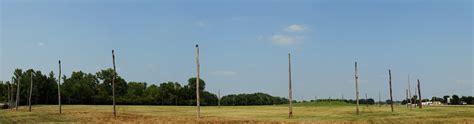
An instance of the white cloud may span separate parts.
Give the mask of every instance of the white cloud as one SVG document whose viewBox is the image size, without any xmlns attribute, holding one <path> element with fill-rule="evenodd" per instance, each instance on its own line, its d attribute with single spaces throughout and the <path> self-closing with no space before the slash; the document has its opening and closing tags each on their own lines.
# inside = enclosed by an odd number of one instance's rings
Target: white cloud
<svg viewBox="0 0 474 124">
<path fill-rule="evenodd" d="M 237 72 L 231 71 L 215 71 L 210 74 L 212 74 L 218 76 L 233 76 L 237 74 Z"/>
<path fill-rule="evenodd" d="M 198 21 L 197 23 L 196 21 L 196 26 L 201 27 L 205 27 L 207 25 L 202 21 Z"/>
<path fill-rule="evenodd" d="M 306 30 L 308 28 L 302 25 L 296 24 L 292 24 L 294 25 L 291 25 L 285 28 L 284 30 L 288 32 L 302 32 Z"/>
<path fill-rule="evenodd" d="M 37 46 L 42 47 L 40 46 L 44 46 L 44 43 L 42 42 L 37 42 Z"/>
<path fill-rule="evenodd" d="M 283 35 L 273 35 L 271 38 L 271 39 L 274 44 L 283 45 L 290 45 L 300 42 L 300 39 L 301 41 L 302 37 L 293 36 Z"/>
</svg>

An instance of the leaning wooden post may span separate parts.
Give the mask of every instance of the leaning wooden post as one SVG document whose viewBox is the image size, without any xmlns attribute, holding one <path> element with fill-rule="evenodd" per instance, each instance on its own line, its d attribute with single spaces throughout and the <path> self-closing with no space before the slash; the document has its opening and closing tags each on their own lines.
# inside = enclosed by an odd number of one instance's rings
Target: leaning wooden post
<svg viewBox="0 0 474 124">
<path fill-rule="evenodd" d="M 391 70 L 389 70 L 389 81 L 390 93 L 390 97 L 391 111 L 394 112 L 393 103 L 392 87 L 391 74 Z"/>
<path fill-rule="evenodd" d="M 19 74 L 17 74 L 17 87 L 16 102 L 16 111 L 18 111 L 18 108 L 20 100 L 20 82 L 21 78 Z"/>
<path fill-rule="evenodd" d="M 289 77 L 289 118 L 290 120 L 293 116 L 292 101 L 292 87 L 291 72 L 291 55 L 289 52 L 288 57 L 288 70 L 289 68 L 288 72 L 289 71 L 288 75 Z"/>
<path fill-rule="evenodd" d="M 410 77 L 408 74 L 408 94 L 409 104 L 410 102 L 409 107 L 411 111 L 412 108 L 412 104 L 411 106 L 412 101 L 411 96 L 412 98 L 411 91 L 410 81 Z"/>
<path fill-rule="evenodd" d="M 196 87 L 196 100 L 197 106 L 196 104 L 197 108 L 197 117 L 199 120 L 200 116 L 200 91 L 199 87 L 200 73 L 199 55 L 199 47 L 197 43 L 196 46 L 196 60 L 197 72 Z"/>
<path fill-rule="evenodd" d="M 355 62 L 355 76 L 356 90 L 356 112 L 358 116 L 359 114 L 359 98 L 358 83 L 358 75 L 357 66 L 357 62 Z"/>
<path fill-rule="evenodd" d="M 59 69 L 58 84 L 58 100 L 59 110 L 59 114 L 63 113 L 62 112 L 61 97 L 60 89 L 61 79 L 61 61 L 60 60 L 58 61 L 59 65 Z"/>
<path fill-rule="evenodd" d="M 418 85 L 418 89 L 419 101 L 419 108 L 422 109 L 422 103 L 421 90 L 420 83 L 419 79 L 417 80 L 418 84 L 417 87 Z"/>
<path fill-rule="evenodd" d="M 31 112 L 31 100 L 33 85 L 33 74 L 35 73 L 31 73 L 30 76 L 30 87 L 29 98 L 28 102 L 29 108 L 29 112 Z"/>
<path fill-rule="evenodd" d="M 113 71 L 112 85 L 113 101 L 113 114 L 115 118 L 116 116 L 116 112 L 115 97 L 115 82 L 117 74 L 116 71 L 115 61 L 115 57 L 114 50 L 112 50 L 113 67 L 113 69 L 114 73 Z"/>
</svg>

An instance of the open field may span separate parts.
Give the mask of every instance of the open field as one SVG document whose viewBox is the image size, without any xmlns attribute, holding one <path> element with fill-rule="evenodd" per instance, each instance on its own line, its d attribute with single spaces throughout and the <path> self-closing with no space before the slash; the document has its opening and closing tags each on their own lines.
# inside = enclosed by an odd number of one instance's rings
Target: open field
<svg viewBox="0 0 474 124">
<path fill-rule="evenodd" d="M 406 106 L 396 106 L 395 112 L 391 113 L 389 105 L 380 107 L 375 105 L 367 107 L 363 105 L 361 107 L 361 115 L 357 116 L 354 111 L 355 106 L 340 103 L 328 104 L 317 104 L 309 103 L 307 104 L 297 104 L 294 108 L 294 119 L 287 119 L 287 107 L 283 105 L 269 106 L 229 106 L 215 107 L 217 106 L 202 107 L 202 117 L 198 122 L 204 122 L 219 123 L 223 122 L 228 123 L 261 123 L 284 122 L 318 122 L 343 123 L 347 122 L 366 123 L 404 123 L 411 122 L 434 123 L 474 123 L 474 106 L 434 106 L 426 107 L 421 110 L 416 108 L 412 110 L 407 109 Z M 34 105 L 32 112 L 27 112 L 27 107 L 22 106 L 20 112 L 16 112 L 14 110 L 0 110 L 0 123 L 21 122 L 118 122 L 138 122 L 193 123 L 197 122 L 196 119 L 195 107 L 189 106 L 118 106 L 118 115 L 115 119 L 112 114 L 112 106 L 108 105 L 63 105 L 63 114 L 59 116 L 56 105 Z"/>
</svg>

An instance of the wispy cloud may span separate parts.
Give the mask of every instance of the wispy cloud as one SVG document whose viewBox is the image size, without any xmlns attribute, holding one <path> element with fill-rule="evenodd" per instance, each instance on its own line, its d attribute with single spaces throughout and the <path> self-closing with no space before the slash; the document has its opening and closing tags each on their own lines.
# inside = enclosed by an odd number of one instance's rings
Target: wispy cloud
<svg viewBox="0 0 474 124">
<path fill-rule="evenodd" d="M 202 21 L 199 21 L 195 23 L 196 26 L 201 27 L 205 27 L 206 25 L 206 23 Z"/>
<path fill-rule="evenodd" d="M 37 42 L 37 46 L 40 47 L 46 45 L 42 42 Z"/>
<path fill-rule="evenodd" d="M 281 35 L 273 35 L 271 38 L 271 39 L 274 44 L 281 45 L 290 45 L 295 44 L 301 41 L 302 39 L 302 37 L 297 36 Z"/>
<path fill-rule="evenodd" d="M 232 76 L 237 75 L 237 72 L 224 70 L 219 70 L 221 71 L 215 71 L 211 73 L 212 75 L 221 76 Z"/>
<path fill-rule="evenodd" d="M 297 24 L 293 24 L 291 25 L 290 25 L 284 29 L 285 31 L 290 32 L 302 32 L 308 29 L 307 28 L 307 27 L 303 25 Z"/>
</svg>

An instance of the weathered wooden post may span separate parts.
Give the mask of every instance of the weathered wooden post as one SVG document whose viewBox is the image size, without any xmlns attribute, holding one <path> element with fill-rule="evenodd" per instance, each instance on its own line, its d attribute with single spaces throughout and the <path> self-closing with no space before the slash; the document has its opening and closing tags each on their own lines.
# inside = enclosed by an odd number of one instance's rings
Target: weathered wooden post
<svg viewBox="0 0 474 124">
<path fill-rule="evenodd" d="M 115 96 L 115 82 L 117 74 L 116 70 L 115 61 L 115 57 L 114 50 L 112 50 L 113 67 L 113 69 L 114 73 L 113 71 L 112 85 L 113 101 L 113 114 L 115 118 L 116 116 L 116 111 Z"/>
<path fill-rule="evenodd" d="M 408 94 L 409 98 L 408 96 L 409 102 L 410 104 L 409 105 L 410 111 L 412 108 L 412 104 L 411 106 L 412 101 L 411 96 L 412 98 L 411 91 L 410 81 L 410 77 L 408 74 Z"/>
<path fill-rule="evenodd" d="M 409 102 L 408 95 L 408 89 L 406 89 L 406 100 L 407 108 L 409 108 L 409 105 L 408 102 L 409 104 L 408 100 Z"/>
<path fill-rule="evenodd" d="M 421 90 L 420 83 L 419 79 L 417 81 L 418 83 L 417 87 L 418 85 L 418 89 L 419 103 L 419 108 L 422 109 L 422 103 Z"/>
<path fill-rule="evenodd" d="M 288 53 L 288 68 L 289 74 L 288 72 L 289 79 L 288 77 L 289 81 L 289 118 L 290 120 L 293 116 L 292 101 L 292 87 L 291 72 L 291 55 L 292 54 Z"/>
<path fill-rule="evenodd" d="M 365 93 L 366 101 L 366 107 L 370 107 L 369 106 L 368 96 L 367 93 Z"/>
<path fill-rule="evenodd" d="M 220 94 L 220 90 L 218 90 L 218 106 L 220 109 L 220 101 L 221 99 Z"/>
<path fill-rule="evenodd" d="M 390 97 L 391 111 L 394 112 L 393 103 L 392 87 L 391 75 L 391 71 L 389 68 L 389 81 L 390 93 Z"/>
<path fill-rule="evenodd" d="M 381 101 L 382 103 L 381 98 L 381 94 L 379 90 L 379 107 L 381 107 Z"/>
<path fill-rule="evenodd" d="M 199 87 L 200 83 L 199 85 L 200 75 L 200 71 L 199 56 L 199 47 L 197 43 L 196 45 L 196 60 L 197 72 L 196 87 L 196 94 L 197 110 L 197 117 L 199 120 L 200 116 L 200 91 Z"/>
<path fill-rule="evenodd" d="M 60 89 L 61 79 L 61 61 L 60 60 L 58 61 L 59 65 L 59 69 L 58 84 L 58 100 L 59 110 L 59 114 L 63 113 L 62 112 L 61 97 Z"/>
<path fill-rule="evenodd" d="M 31 112 L 31 100 L 33 85 L 33 74 L 35 73 L 31 72 L 30 77 L 30 85 L 29 100 L 28 99 L 29 110 L 27 111 Z"/>
<path fill-rule="evenodd" d="M 8 94 L 7 92 L 8 98 L 7 97 L 8 108 L 10 108 L 11 104 L 11 94 L 10 96 L 11 92 L 10 86 L 11 87 L 10 83 L 6 83 L 7 85 Z"/>
<path fill-rule="evenodd" d="M 359 98 L 358 83 L 358 75 L 357 66 L 357 62 L 355 62 L 355 76 L 356 90 L 356 114 L 359 115 Z"/>
<path fill-rule="evenodd" d="M 17 88 L 16 92 L 17 90 L 16 99 L 16 111 L 18 111 L 19 104 L 20 100 L 20 82 L 21 78 L 20 74 L 17 74 Z"/>
</svg>

